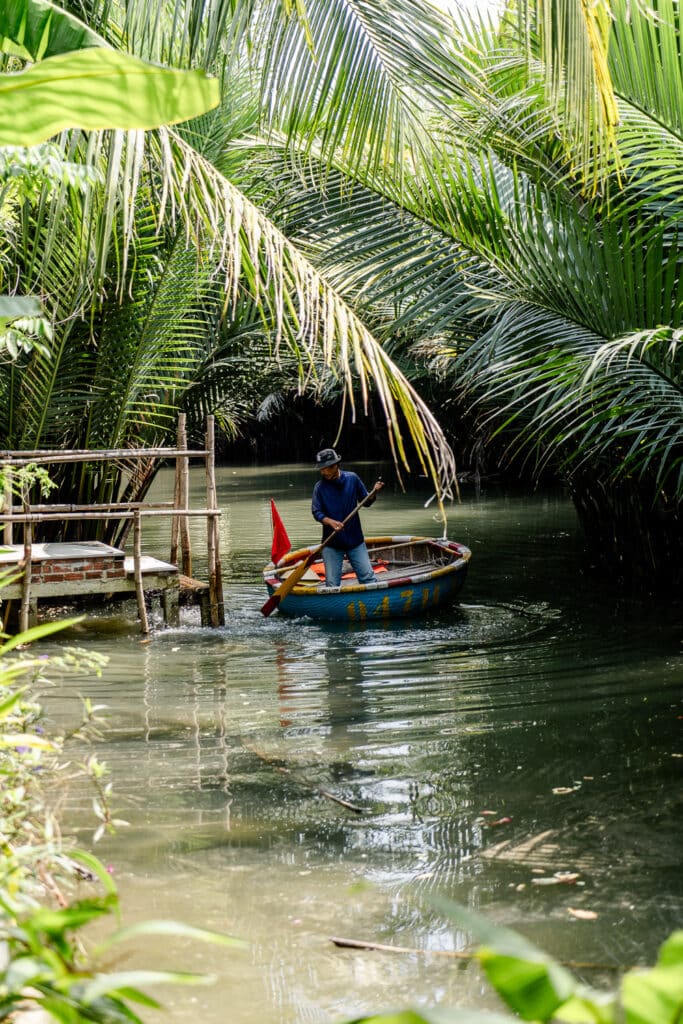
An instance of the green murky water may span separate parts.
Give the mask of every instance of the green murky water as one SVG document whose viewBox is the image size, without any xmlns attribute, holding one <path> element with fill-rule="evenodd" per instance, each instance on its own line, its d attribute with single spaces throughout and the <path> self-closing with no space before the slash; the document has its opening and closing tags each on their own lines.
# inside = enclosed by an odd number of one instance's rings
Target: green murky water
<svg viewBox="0 0 683 1024">
<path fill-rule="evenodd" d="M 450 511 L 449 536 L 470 546 L 474 555 L 460 605 L 430 618 L 392 625 L 340 626 L 260 616 L 265 593 L 258 579 L 270 542 L 269 499 L 274 497 L 295 546 L 318 539 L 308 506 L 314 473 L 302 466 L 226 469 L 220 470 L 221 535 L 228 625 L 212 632 L 191 621 L 178 630 L 158 630 L 147 644 L 124 618 L 93 618 L 68 639 L 111 656 L 102 680 L 67 680 L 45 698 L 51 715 L 60 722 L 76 719 L 80 691 L 107 706 L 108 724 L 97 754 L 111 767 L 117 812 L 131 824 L 97 847 L 120 888 L 125 922 L 166 916 L 244 937 L 250 946 L 242 953 L 159 939 L 141 943 L 120 962 L 211 971 L 218 979 L 210 988 L 163 991 L 171 1020 L 240 1024 L 337 1021 L 357 1013 L 409 1005 L 496 1005 L 477 969 L 438 953 L 464 948 L 469 938 L 430 905 L 431 895 L 442 894 L 519 930 L 560 959 L 620 966 L 651 962 L 660 943 L 681 921 L 683 900 L 681 785 L 683 664 L 681 608 L 600 587 L 584 574 L 573 512 L 564 496 L 463 493 L 463 503 Z M 376 506 L 364 514 L 365 533 L 441 535 L 423 493 L 402 494 L 387 487 Z M 336 949 L 331 935 L 422 949 L 423 954 L 389 954 Z M 87 841 L 89 796 L 72 788 L 69 815 L 82 843 Z M 144 531 L 146 551 L 167 558 L 167 529 L 157 521 Z M 193 520 L 197 576 L 204 556 L 203 527 Z M 557 870 L 579 874 L 573 884 L 548 884 Z M 610 973 L 587 972 L 588 980 L 609 981 Z M 172 477 L 164 475 L 157 492 L 169 492 Z M 592 911 L 597 917 L 581 921 L 574 911 Z M 199 505 L 203 479 L 192 478 Z M 360 469 L 371 483 L 375 467 Z"/>
</svg>

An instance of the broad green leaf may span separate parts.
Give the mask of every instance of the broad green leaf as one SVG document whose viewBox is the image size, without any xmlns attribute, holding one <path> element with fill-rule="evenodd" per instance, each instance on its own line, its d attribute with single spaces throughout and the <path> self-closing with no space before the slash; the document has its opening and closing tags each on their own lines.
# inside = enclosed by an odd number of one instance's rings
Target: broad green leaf
<svg viewBox="0 0 683 1024">
<path fill-rule="evenodd" d="M 671 935 L 661 948 L 657 966 L 650 970 L 631 970 L 623 979 L 621 991 L 621 1000 L 625 1013 L 626 1024 L 678 1024 L 683 1016 L 683 930 L 678 930 Z"/>
<path fill-rule="evenodd" d="M 31 296 L 16 296 L 0 295 L 0 330 L 13 321 L 25 317 L 40 317 L 42 309 L 40 301 L 37 297 Z"/>
<path fill-rule="evenodd" d="M 555 1018 L 563 1024 L 614 1024 L 615 1018 L 616 996 L 611 993 L 597 993 L 589 998 L 585 998 L 578 994 L 572 997 L 555 1011 Z"/>
<path fill-rule="evenodd" d="M 242 940 L 220 933 L 170 920 L 147 920 L 121 929 L 98 946 L 98 954 L 102 953 L 113 945 L 131 938 L 135 938 L 141 935 L 156 935 L 179 936 L 223 946 L 228 946 L 236 948 L 245 948 L 247 944 Z"/>
<path fill-rule="evenodd" d="M 492 923 L 475 912 L 440 896 L 429 901 L 473 934 L 482 944 L 476 955 L 482 964 L 489 980 L 506 1003 L 525 1020 L 546 1020 L 578 990 L 578 981 L 558 963 L 523 937 L 512 930 Z"/>
<path fill-rule="evenodd" d="M 82 1000 L 85 1005 L 91 1005 L 100 997 L 108 994 L 112 995 L 126 989 L 137 988 L 142 985 L 170 984 L 202 985 L 211 984 L 214 980 L 211 976 L 185 972 L 145 970 L 132 970 L 104 975 L 97 975 L 94 980 L 85 986 L 82 996 Z"/>
<path fill-rule="evenodd" d="M 105 40 L 72 15 L 46 0 L 13 0 L 0 6 L 0 49 L 34 62 L 61 53 L 97 46 L 106 46 Z"/>
<path fill-rule="evenodd" d="M 499 954 L 531 961 L 546 962 L 550 959 L 547 954 L 514 930 L 496 924 L 469 908 L 441 896 L 434 896 L 429 899 L 430 904 L 471 933 L 480 945 L 487 947 Z"/>
<path fill-rule="evenodd" d="M 631 971 L 623 980 L 621 992 L 626 1024 L 678 1024 L 683 1014 L 683 972 L 680 965 L 669 967 L 656 967 L 649 971 Z"/>
<path fill-rule="evenodd" d="M 657 963 L 657 967 L 672 967 L 674 966 L 683 967 L 683 929 L 673 932 L 661 947 Z"/>
<path fill-rule="evenodd" d="M 126 129 L 148 129 L 193 118 L 216 106 L 219 101 L 219 83 L 199 71 L 176 71 L 148 64 L 132 56 L 103 48 L 91 48 L 48 58 L 22 72 L 0 76 L 0 145 L 35 145 L 68 128 L 95 130 L 111 128 Z"/>
<path fill-rule="evenodd" d="M 578 986 L 574 978 L 559 965 L 551 961 L 541 962 L 501 955 L 490 949 L 481 948 L 477 955 L 491 984 L 510 1007 L 525 1020 L 536 1021 L 548 1021 L 557 1009 L 570 998 Z"/>
</svg>

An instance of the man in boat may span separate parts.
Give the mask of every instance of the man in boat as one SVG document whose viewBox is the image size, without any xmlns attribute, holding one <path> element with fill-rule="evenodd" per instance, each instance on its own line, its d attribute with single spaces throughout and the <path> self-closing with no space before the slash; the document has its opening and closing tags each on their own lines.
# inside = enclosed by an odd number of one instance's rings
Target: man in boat
<svg viewBox="0 0 683 1024">
<path fill-rule="evenodd" d="M 379 480 L 370 495 L 361 479 L 353 472 L 340 470 L 341 457 L 330 447 L 317 452 L 315 464 L 320 473 L 320 478 L 314 488 L 312 500 L 312 515 L 323 527 L 323 541 L 334 534 L 323 550 L 326 586 L 340 587 L 343 560 L 346 555 L 360 583 L 369 583 L 375 579 L 364 537 L 359 515 L 354 515 L 345 526 L 343 522 L 361 501 L 367 498 L 366 506 L 373 504 L 377 493 L 385 485 Z"/>
</svg>

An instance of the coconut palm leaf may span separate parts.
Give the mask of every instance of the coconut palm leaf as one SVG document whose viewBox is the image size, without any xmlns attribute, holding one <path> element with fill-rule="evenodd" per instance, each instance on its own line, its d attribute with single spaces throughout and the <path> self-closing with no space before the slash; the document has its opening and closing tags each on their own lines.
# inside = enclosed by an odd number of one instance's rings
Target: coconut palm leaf
<svg viewBox="0 0 683 1024">
<path fill-rule="evenodd" d="M 648 332 L 647 336 L 619 338 L 609 342 L 589 331 L 537 307 L 518 303 L 504 313 L 493 328 L 472 345 L 460 366 L 460 382 L 466 387 L 476 387 L 478 404 L 487 409 L 488 425 L 499 431 L 515 427 L 509 454 L 533 453 L 541 465 L 552 457 L 568 476 L 588 463 L 602 463 L 604 477 L 617 481 L 631 476 L 652 481 L 654 493 L 665 488 L 677 500 L 683 500 L 683 388 L 681 384 L 681 349 L 677 335 L 667 332 Z M 671 377 L 661 371 L 662 364 L 676 367 Z"/>
<path fill-rule="evenodd" d="M 416 419 L 414 397 L 402 389 L 401 379 L 352 310 L 335 295 L 327 282 L 235 187 L 175 133 L 160 131 L 141 142 L 140 136 L 113 134 L 105 147 L 96 137 L 89 140 L 89 156 L 106 157 L 104 203 L 91 195 L 83 199 L 81 239 L 88 243 L 84 269 L 93 278 L 82 277 L 83 310 L 87 309 L 88 295 L 100 291 L 113 264 L 109 254 L 119 210 L 130 210 L 143 175 L 144 160 L 151 160 L 164 184 L 158 196 L 158 217 L 185 224 L 188 245 L 212 237 L 211 256 L 223 276 L 227 304 L 235 305 L 239 290 L 245 287 L 261 303 L 263 319 L 277 353 L 283 342 L 303 353 L 302 374 L 314 374 L 319 352 L 324 364 L 339 363 L 342 378 L 350 385 L 353 373 L 359 378 L 361 395 L 366 402 L 369 376 L 377 375 L 380 394 L 390 423 L 396 428 L 398 406 L 404 407 L 418 433 L 418 449 L 426 454 L 435 426 L 422 406 Z M 119 281 L 124 281 L 127 262 L 134 245 L 133 221 L 124 221 L 118 256 Z M 46 246 L 41 267 L 57 237 L 58 203 L 49 210 L 50 225 L 38 235 L 37 246 Z M 417 426 L 421 413 L 429 424 L 427 435 Z M 402 439 L 396 434 L 398 452 L 403 450 Z M 436 459 L 449 465 L 449 455 Z M 93 269 L 92 249 L 97 253 Z M 442 437 L 438 444 L 446 451 Z M 295 19 L 300 30 L 301 19 Z"/>
<path fill-rule="evenodd" d="M 279 4 L 263 5 L 253 27 L 255 47 L 261 65 L 264 105 L 273 126 L 298 139 L 298 152 L 304 137 L 314 142 L 326 159 L 340 158 L 355 171 L 371 169 L 376 175 L 384 174 L 389 167 L 400 178 L 408 148 L 415 159 L 425 141 L 424 103 L 444 106 L 448 98 L 473 89 L 482 94 L 477 67 L 465 51 L 458 51 L 450 45 L 451 24 L 435 7 L 412 0 L 395 0 L 390 8 L 374 0 L 306 0 L 306 29 Z"/>
<path fill-rule="evenodd" d="M 123 305 L 109 307 L 99 332 L 92 377 L 95 400 L 89 403 L 87 446 L 111 448 L 151 444 L 172 434 L 182 393 L 187 382 L 193 378 L 206 327 L 202 298 L 206 301 L 207 273 L 193 254 L 177 243 L 161 263 L 155 253 L 156 268 L 141 268 L 135 278 L 131 299 Z"/>
<path fill-rule="evenodd" d="M 324 278 L 245 196 L 173 132 L 162 130 L 141 142 L 141 136 L 113 133 L 109 147 L 91 139 L 88 150 L 107 156 L 106 182 L 125 180 L 122 196 L 105 183 L 104 202 L 98 205 L 91 195 L 75 197 L 66 191 L 38 211 L 45 225 L 40 231 L 27 230 L 24 235 L 26 265 L 44 281 L 47 267 L 57 267 L 63 256 L 64 212 L 72 216 L 74 248 L 81 246 L 82 259 L 64 263 L 71 268 L 69 290 L 73 298 L 70 310 L 86 308 L 112 265 L 109 253 L 119 203 L 125 210 L 144 179 L 145 156 L 163 170 L 166 185 L 156 204 L 156 217 L 185 225 L 187 245 L 206 244 L 207 256 L 223 283 L 227 303 L 234 305 L 244 287 L 260 302 L 263 321 L 277 353 L 284 342 L 302 353 L 302 376 L 314 371 L 319 360 L 330 366 L 336 361 L 349 387 L 355 373 L 365 402 L 369 380 L 374 377 L 392 427 L 399 428 L 399 409 L 408 416 L 409 428 L 414 433 L 426 467 L 432 459 L 431 447 L 436 441 L 435 458 L 447 479 L 453 479 L 452 457 L 435 421 L 415 394 L 404 388 L 401 375 L 371 335 Z M 134 224 L 130 221 L 121 236 L 119 267 L 124 268 L 135 244 Z M 397 456 L 404 457 L 403 441 L 396 432 Z M 74 265 L 82 268 L 74 275 Z"/>
<path fill-rule="evenodd" d="M 354 378 L 366 403 L 370 379 L 383 405 L 400 461 L 406 459 L 399 423 L 399 410 L 406 421 L 425 469 L 434 457 L 448 483 L 453 482 L 453 458 L 436 421 L 376 340 L 326 278 L 282 232 L 253 203 L 206 160 L 183 144 L 174 133 L 162 130 L 154 134 L 160 146 L 158 155 L 164 162 L 168 193 L 162 198 L 170 219 L 179 209 L 186 225 L 191 226 L 190 209 L 201 221 L 204 237 L 212 239 L 211 257 L 221 275 L 227 303 L 235 305 L 244 286 L 260 305 L 262 319 L 277 354 L 285 344 L 301 361 L 302 382 L 321 365 L 336 367 L 352 395 Z"/>
<path fill-rule="evenodd" d="M 680 197 L 683 184 L 683 74 L 678 57 L 683 23 L 679 5 L 666 0 L 655 0 L 648 12 L 633 17 L 627 4 L 620 0 L 614 6 L 614 27 L 610 49 L 610 65 L 619 101 L 620 115 L 619 141 L 627 174 L 625 197 L 629 203 L 647 204 L 652 213 L 673 222 L 681 216 Z"/>
<path fill-rule="evenodd" d="M 577 176 L 591 192 L 603 185 L 620 165 L 616 136 L 618 113 L 608 59 L 612 24 L 610 0 L 602 0 L 589 4 L 576 0 L 554 0 L 553 4 L 534 0 L 524 0 L 518 4 L 510 4 L 511 20 L 517 14 L 517 25 L 527 53 L 539 55 L 544 67 L 546 89 L 557 114 L 557 125 L 567 149 L 567 155 L 574 163 Z"/>
<path fill-rule="evenodd" d="M 296 360 L 275 359 L 268 339 L 264 332 L 257 309 L 245 301 L 237 309 L 237 317 L 228 322 L 217 315 L 204 347 L 204 358 L 197 366 L 194 378 L 185 388 L 182 399 L 183 410 L 187 413 L 191 430 L 193 424 L 200 430 L 208 411 L 213 413 L 227 438 L 239 437 L 248 422 L 259 417 L 270 396 L 282 395 L 296 389 L 299 368 Z"/>
<path fill-rule="evenodd" d="M 456 242 L 417 214 L 356 183 L 351 190 L 346 175 L 309 160 L 306 170 L 289 160 L 285 143 L 278 152 L 272 144 L 263 147 L 255 141 L 251 152 L 270 188 L 270 216 L 322 271 L 341 294 L 374 325 L 373 329 L 386 345 L 391 337 L 411 323 L 421 335 L 449 327 L 456 309 L 459 313 L 472 297 L 461 281 L 467 254 Z M 438 303 L 420 300 L 424 294 L 432 297 L 438 290 Z"/>
<path fill-rule="evenodd" d="M 612 28 L 609 53 L 610 71 L 617 96 L 638 104 L 640 109 L 679 134 L 683 133 L 683 71 L 681 67 L 679 46 L 683 23 L 683 14 L 678 3 L 671 0 L 651 0 L 646 9 L 635 7 L 624 0 L 612 0 Z"/>
</svg>

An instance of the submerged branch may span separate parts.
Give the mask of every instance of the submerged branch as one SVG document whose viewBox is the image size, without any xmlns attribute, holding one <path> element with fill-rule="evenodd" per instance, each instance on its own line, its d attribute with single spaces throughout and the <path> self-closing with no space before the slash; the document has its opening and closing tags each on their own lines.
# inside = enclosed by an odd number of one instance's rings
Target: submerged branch
<svg viewBox="0 0 683 1024">
<path fill-rule="evenodd" d="M 446 957 L 469 961 L 477 958 L 477 952 L 424 949 L 385 944 L 374 942 L 331 936 L 330 940 L 336 947 L 413 955 L 436 956 Z M 590 970 L 625 971 L 630 969 L 613 964 L 567 961 L 557 961 L 561 966 L 578 970 Z"/>
<path fill-rule="evenodd" d="M 272 767 L 277 771 L 289 777 L 299 785 L 355 813 L 359 814 L 366 813 L 364 808 L 334 794 L 329 791 L 309 782 L 293 772 L 287 767 L 279 763 L 279 759 L 269 757 L 258 750 L 249 744 L 243 742 L 244 747 L 249 750 L 262 761 Z"/>
</svg>

